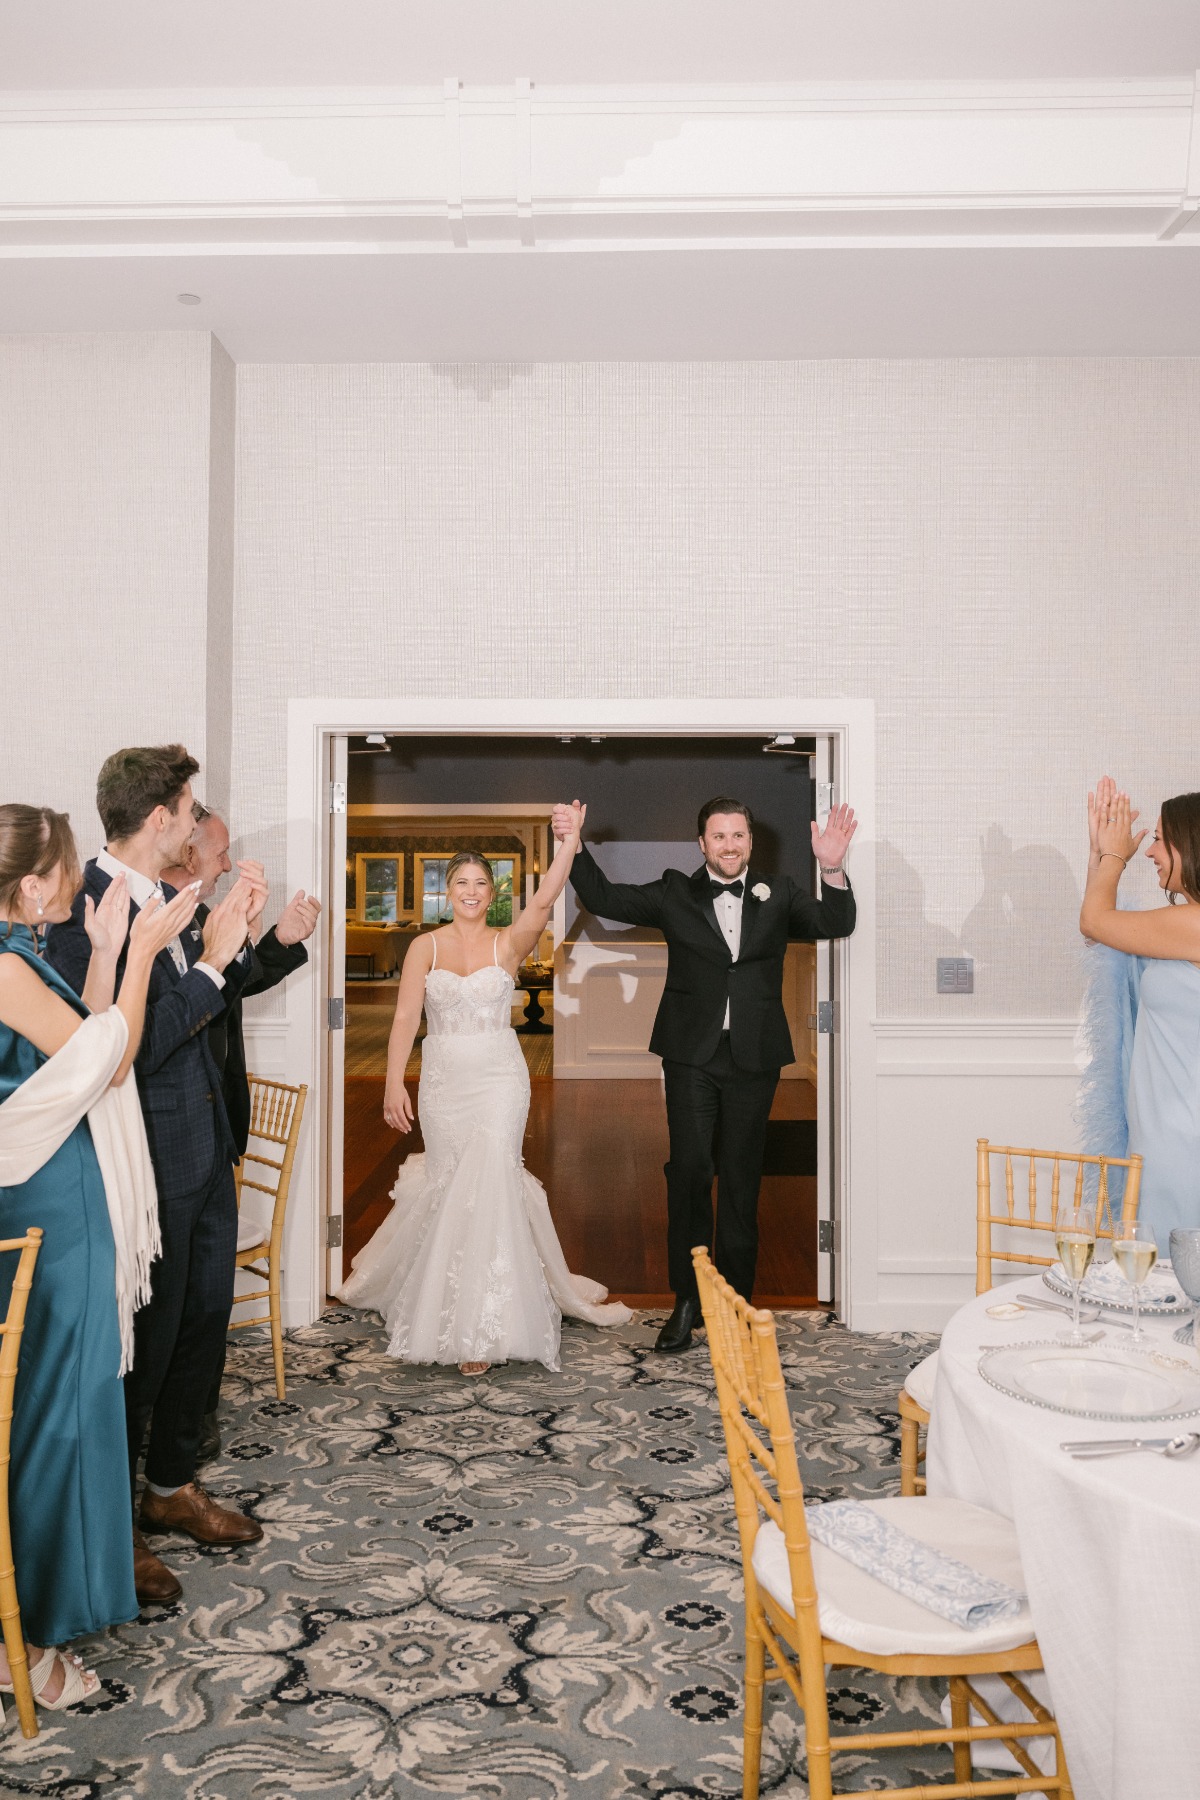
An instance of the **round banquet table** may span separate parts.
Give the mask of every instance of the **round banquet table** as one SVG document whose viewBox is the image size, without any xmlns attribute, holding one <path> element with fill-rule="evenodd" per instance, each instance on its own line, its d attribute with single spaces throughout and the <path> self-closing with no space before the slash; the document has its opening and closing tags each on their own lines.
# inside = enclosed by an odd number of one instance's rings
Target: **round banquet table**
<svg viewBox="0 0 1200 1800">
<path fill-rule="evenodd" d="M 1196 1800 L 1200 1793 L 1200 1451 L 1174 1463 L 1147 1451 L 1085 1463 L 1059 1449 L 1063 1441 L 1124 1437 L 1165 1437 L 1200 1428 L 1200 1417 L 1162 1424 L 1098 1422 L 1058 1413 L 1006 1396 L 986 1383 L 978 1372 L 981 1347 L 1054 1338 L 1070 1322 L 1059 1314 L 1026 1312 L 1009 1322 L 987 1317 L 987 1306 L 1048 1289 L 1037 1275 L 978 1296 L 955 1314 L 941 1339 L 925 1469 L 929 1493 L 988 1506 L 1012 1520 L 1017 1532 L 1031 1608 L 1077 1800 Z M 1172 1340 L 1178 1318 L 1142 1320 L 1153 1345 L 1190 1360 L 1196 1353 Z M 1106 1341 L 1119 1344 L 1130 1334 L 1112 1329 Z"/>
</svg>

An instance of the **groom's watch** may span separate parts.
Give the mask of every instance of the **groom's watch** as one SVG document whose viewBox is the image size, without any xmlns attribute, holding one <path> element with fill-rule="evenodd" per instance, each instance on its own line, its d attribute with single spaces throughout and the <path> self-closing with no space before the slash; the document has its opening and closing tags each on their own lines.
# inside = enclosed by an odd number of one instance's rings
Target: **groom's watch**
<svg viewBox="0 0 1200 1800">
<path fill-rule="evenodd" d="M 845 870 L 844 865 L 840 864 L 835 866 L 828 867 L 818 864 L 818 866 L 823 876 L 839 875 L 845 875 Z"/>
</svg>

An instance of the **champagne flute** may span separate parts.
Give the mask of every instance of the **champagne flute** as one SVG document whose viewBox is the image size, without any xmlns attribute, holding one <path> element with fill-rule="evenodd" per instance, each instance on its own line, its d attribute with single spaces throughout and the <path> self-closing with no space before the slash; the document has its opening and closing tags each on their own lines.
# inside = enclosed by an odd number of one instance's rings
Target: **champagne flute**
<svg viewBox="0 0 1200 1800">
<path fill-rule="evenodd" d="M 1082 1346 L 1088 1341 L 1081 1329 L 1079 1316 L 1082 1284 L 1095 1252 L 1095 1224 L 1091 1208 L 1077 1207 L 1063 1210 L 1055 1224 L 1055 1238 L 1057 1251 L 1073 1293 L 1072 1329 L 1066 1341 L 1073 1346 Z"/>
<path fill-rule="evenodd" d="M 1176 1228 L 1171 1231 L 1169 1239 L 1172 1269 L 1180 1287 L 1193 1304 L 1192 1343 L 1200 1354 L 1200 1230 Z"/>
<path fill-rule="evenodd" d="M 1134 1309 L 1133 1330 L 1129 1343 L 1137 1349 L 1147 1342 L 1140 1324 L 1140 1289 L 1157 1260 L 1157 1245 L 1153 1232 L 1144 1219 L 1124 1218 L 1114 1227 L 1113 1260 L 1124 1278 L 1133 1288 Z"/>
</svg>

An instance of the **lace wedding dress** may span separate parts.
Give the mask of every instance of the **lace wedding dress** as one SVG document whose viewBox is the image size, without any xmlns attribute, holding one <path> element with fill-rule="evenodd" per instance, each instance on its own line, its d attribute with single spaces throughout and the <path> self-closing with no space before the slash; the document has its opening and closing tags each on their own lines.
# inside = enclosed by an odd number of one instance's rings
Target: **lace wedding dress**
<svg viewBox="0 0 1200 1800">
<path fill-rule="evenodd" d="M 389 1334 L 388 1354 L 413 1363 L 534 1361 L 558 1369 L 561 1314 L 602 1326 L 622 1325 L 633 1316 L 622 1303 L 604 1304 L 607 1288 L 569 1272 L 551 1218 L 544 1187 L 523 1167 L 522 1144 L 530 1097 L 529 1072 L 510 1019 L 516 983 L 502 966 L 486 966 L 465 977 L 435 966 L 426 977 L 425 1008 L 428 1032 L 423 1045 L 418 1107 L 426 1153 L 410 1155 L 399 1170 L 391 1212 L 355 1260 L 338 1298 L 382 1314 Z"/>
</svg>

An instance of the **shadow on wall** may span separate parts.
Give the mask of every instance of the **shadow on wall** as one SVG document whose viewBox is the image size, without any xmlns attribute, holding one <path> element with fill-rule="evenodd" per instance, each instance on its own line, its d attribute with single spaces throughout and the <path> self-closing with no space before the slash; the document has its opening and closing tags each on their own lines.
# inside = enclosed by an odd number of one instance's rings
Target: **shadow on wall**
<svg viewBox="0 0 1200 1800">
<path fill-rule="evenodd" d="M 892 843 L 880 842 L 877 854 L 877 890 L 881 937 L 886 947 L 881 964 L 881 1007 L 885 1016 L 1076 1018 L 1082 990 L 1081 941 L 1077 927 L 1081 893 L 1069 860 L 1059 851 L 1045 844 L 1016 847 L 1002 827 L 993 824 L 980 840 L 981 893 L 957 933 L 927 918 L 923 880 Z M 974 959 L 975 991 L 968 997 L 936 995 L 936 958 L 968 955 Z"/>
</svg>

